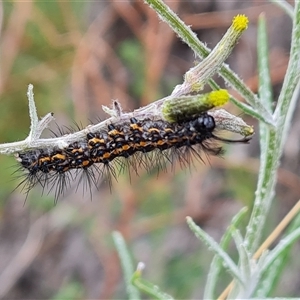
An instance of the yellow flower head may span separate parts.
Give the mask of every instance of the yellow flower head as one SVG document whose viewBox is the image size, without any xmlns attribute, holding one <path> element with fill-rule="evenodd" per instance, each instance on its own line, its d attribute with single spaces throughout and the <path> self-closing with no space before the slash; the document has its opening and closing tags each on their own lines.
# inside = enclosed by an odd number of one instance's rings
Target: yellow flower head
<svg viewBox="0 0 300 300">
<path fill-rule="evenodd" d="M 240 32 L 241 31 L 245 31 L 243 30 L 247 29 L 249 20 L 248 19 L 245 15 L 236 15 L 233 19 L 232 23 L 233 29 Z"/>
</svg>

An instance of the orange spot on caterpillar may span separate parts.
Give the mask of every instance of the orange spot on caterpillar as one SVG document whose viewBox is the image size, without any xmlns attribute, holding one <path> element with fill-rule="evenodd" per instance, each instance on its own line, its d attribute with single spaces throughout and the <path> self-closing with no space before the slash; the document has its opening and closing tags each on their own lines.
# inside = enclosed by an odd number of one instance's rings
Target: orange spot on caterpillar
<svg viewBox="0 0 300 300">
<path fill-rule="evenodd" d="M 150 133 L 158 133 L 159 135 L 160 131 L 158 128 L 149 128 L 148 131 Z"/>
<path fill-rule="evenodd" d="M 54 155 L 51 157 L 52 162 L 53 161 L 59 160 L 64 161 L 66 159 L 66 155 L 64 155 L 59 153 Z"/>
<path fill-rule="evenodd" d="M 122 150 L 125 151 L 129 150 L 131 147 L 132 146 L 130 146 L 127 144 L 122 146 Z"/>
<path fill-rule="evenodd" d="M 135 131 L 143 132 L 143 128 L 141 127 L 137 124 L 130 124 L 130 128 Z"/>
<path fill-rule="evenodd" d="M 39 164 L 41 164 L 46 163 L 51 161 L 51 157 L 43 157 L 39 159 Z"/>
<path fill-rule="evenodd" d="M 85 160 L 82 162 L 82 166 L 85 167 L 90 165 L 90 161 L 89 160 Z"/>
<path fill-rule="evenodd" d="M 119 135 L 123 135 L 123 133 L 115 129 L 114 129 L 110 131 L 109 130 L 108 135 L 113 137 Z"/>
</svg>

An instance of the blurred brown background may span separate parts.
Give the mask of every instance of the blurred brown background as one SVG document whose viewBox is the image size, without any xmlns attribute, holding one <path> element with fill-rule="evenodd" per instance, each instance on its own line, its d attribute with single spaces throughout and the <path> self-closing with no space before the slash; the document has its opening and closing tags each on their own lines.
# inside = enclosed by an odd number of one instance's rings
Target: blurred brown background
<svg viewBox="0 0 300 300">
<path fill-rule="evenodd" d="M 177 166 L 171 171 L 158 173 L 141 170 L 138 177 L 131 171 L 131 179 L 126 172 L 113 182 L 111 191 L 107 182 L 93 192 L 92 202 L 89 193 L 75 192 L 76 187 L 55 205 L 53 194 L 41 196 L 41 188 L 33 189 L 24 205 L 25 196 L 18 190 L 11 192 L 18 183 L 11 175 L 16 169 L 15 158 L 1 156 L 0 183 L 0 299 L 120 299 L 127 297 L 118 257 L 110 236 L 113 230 L 120 230 L 126 239 L 136 261 L 146 262 L 145 278 L 160 285 L 162 289 L 177 298 L 201 299 L 212 254 L 190 233 L 184 218 L 189 215 L 218 241 L 235 213 L 243 206 L 252 206 L 257 177 L 259 148 L 257 135 L 250 144 L 226 147 L 227 152 L 224 158 L 209 157 L 206 164 L 195 161 L 188 170 Z M 106 117 L 100 105 L 111 105 L 111 99 L 118 99 L 125 110 L 130 111 L 169 94 L 176 85 L 182 82 L 183 75 L 197 60 L 193 52 L 177 38 L 167 25 L 158 20 L 157 16 L 141 1 L 125 1 L 100 1 L 2 2 L 0 8 L 0 100 L 0 139 L 2 143 L 25 139 L 29 131 L 29 120 L 26 93 L 28 84 L 32 82 L 39 116 L 53 111 L 59 126 L 71 126 L 76 122 L 82 126 Z M 230 65 L 245 81 L 257 93 L 256 44 L 257 20 L 260 13 L 264 13 L 267 19 L 270 49 L 269 53 L 275 104 L 286 69 L 289 52 L 291 21 L 278 7 L 266 1 L 167 1 L 168 5 L 186 22 L 209 47 L 214 47 L 229 26 L 234 15 L 244 13 L 250 18 L 250 25 L 228 60 Z M 299 165 L 300 127 L 298 107 L 286 146 L 283 165 L 279 172 L 278 193 L 264 232 L 265 237 L 300 197 Z M 274 294 L 278 296 L 298 296 L 300 292 L 298 246 L 290 256 L 290 263 Z M 219 286 L 220 292 L 231 279 L 226 273 L 222 275 Z M 242 113 L 229 104 L 226 109 L 237 116 Z M 246 121 L 256 127 L 256 121 L 244 115 Z M 236 256 L 233 244 L 232 255 Z"/>
</svg>

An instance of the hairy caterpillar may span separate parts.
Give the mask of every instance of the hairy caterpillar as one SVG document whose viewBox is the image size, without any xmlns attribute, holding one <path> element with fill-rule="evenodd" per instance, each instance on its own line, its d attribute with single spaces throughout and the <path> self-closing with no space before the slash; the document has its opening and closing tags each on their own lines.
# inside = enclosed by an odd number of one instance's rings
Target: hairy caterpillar
<svg viewBox="0 0 300 300">
<path fill-rule="evenodd" d="M 46 148 L 17 153 L 17 160 L 21 165 L 21 169 L 25 169 L 27 173 L 21 184 L 27 193 L 38 183 L 44 188 L 55 189 L 56 200 L 78 176 L 86 175 L 89 185 L 98 185 L 99 181 L 103 174 L 116 176 L 114 165 L 124 166 L 128 165 L 137 171 L 140 166 L 150 168 L 161 160 L 166 161 L 178 160 L 184 165 L 189 163 L 191 154 L 201 159 L 201 151 L 213 155 L 218 155 L 222 153 L 222 147 L 215 145 L 214 140 L 229 142 L 248 142 L 250 138 L 244 138 L 240 140 L 229 140 L 221 138 L 215 135 L 215 121 L 213 117 L 205 112 L 190 120 L 172 123 L 162 120 L 140 119 L 132 118 L 119 124 L 110 124 L 103 131 L 87 133 L 84 139 L 74 142 L 63 148 Z M 153 151 L 152 155 L 147 154 Z"/>
</svg>

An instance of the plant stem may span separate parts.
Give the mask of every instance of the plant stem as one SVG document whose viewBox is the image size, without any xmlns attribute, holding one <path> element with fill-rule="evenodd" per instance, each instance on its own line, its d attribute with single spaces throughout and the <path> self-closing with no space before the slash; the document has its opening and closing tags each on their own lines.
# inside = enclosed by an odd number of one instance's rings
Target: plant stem
<svg viewBox="0 0 300 300">
<path fill-rule="evenodd" d="M 293 9 L 292 5 L 290 5 L 287 1 L 283 0 L 277 1 L 279 0 L 270 0 L 268 1 L 272 2 L 276 5 L 282 9 L 292 18 L 293 18 Z"/>
<path fill-rule="evenodd" d="M 201 58 L 204 58 L 208 56 L 211 50 L 207 47 L 199 40 L 194 32 L 161 0 L 144 0 L 151 8 L 155 10 L 160 18 L 169 25 L 174 32 Z M 223 77 L 225 81 L 242 95 L 249 104 L 255 109 L 265 122 L 272 125 L 273 121 L 271 114 L 265 109 L 259 99 L 243 82 L 226 64 L 223 64 L 220 69 L 219 74 Z M 244 111 L 247 113 L 250 111 Z"/>
<path fill-rule="evenodd" d="M 134 271 L 133 264 L 128 250 L 124 239 L 120 232 L 116 231 L 112 233 L 112 235 L 121 263 L 125 279 L 126 286 L 127 292 L 129 299 L 136 300 L 140 299 L 140 295 L 138 289 L 133 286 L 131 282 L 131 278 Z"/>
<path fill-rule="evenodd" d="M 296 88 L 299 81 L 300 72 L 299 71 L 300 55 L 299 51 L 300 47 L 300 2 L 295 0 L 295 8 L 291 48 L 290 59 L 287 71 L 281 92 L 279 96 L 278 104 L 274 113 L 274 119 L 276 123 L 276 129 L 266 128 L 266 133 L 265 138 L 267 139 L 265 151 L 261 152 L 261 164 L 259 172 L 258 186 L 255 195 L 256 195 L 253 209 L 249 224 L 247 227 L 246 237 L 246 241 L 249 250 L 252 254 L 256 249 L 261 237 L 261 233 L 265 223 L 269 209 L 273 199 L 275 191 L 274 191 L 277 178 L 277 169 L 279 165 L 286 134 L 290 125 L 289 109 L 292 99 L 295 99 L 293 94 L 298 91 Z"/>
</svg>

